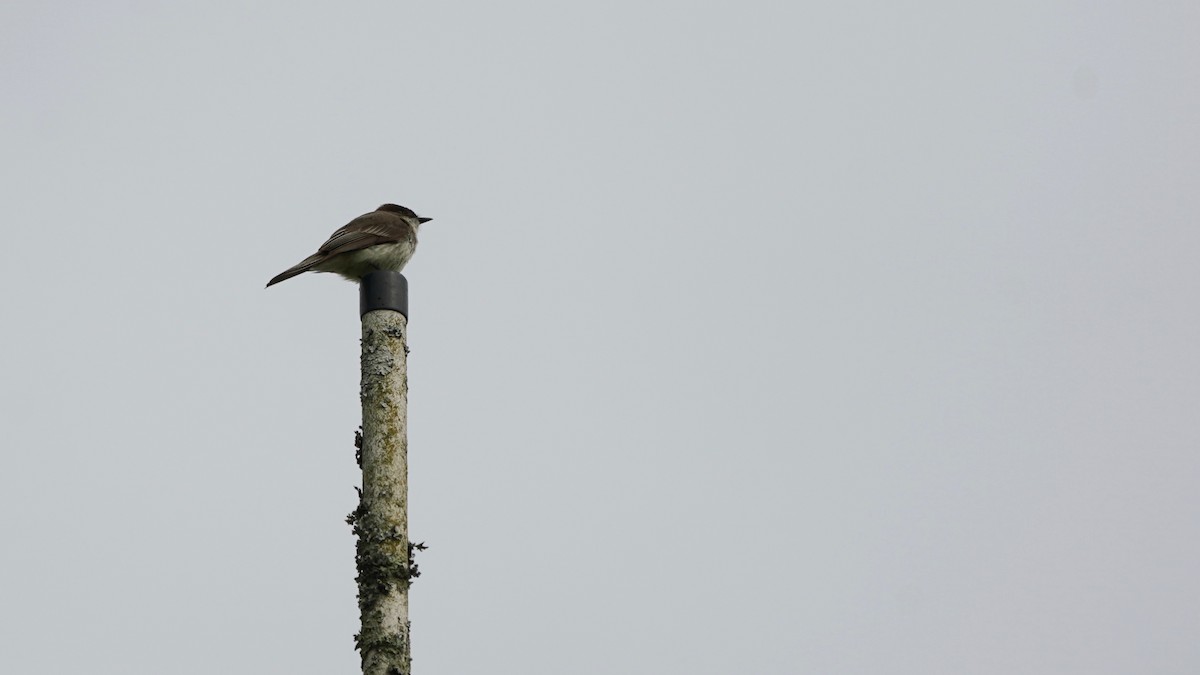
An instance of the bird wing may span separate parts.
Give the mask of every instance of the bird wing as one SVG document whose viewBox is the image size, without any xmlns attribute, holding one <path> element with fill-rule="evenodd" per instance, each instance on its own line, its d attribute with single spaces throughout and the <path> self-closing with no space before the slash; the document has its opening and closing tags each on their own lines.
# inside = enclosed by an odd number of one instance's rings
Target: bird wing
<svg viewBox="0 0 1200 675">
<path fill-rule="evenodd" d="M 413 228 L 400 216 L 394 213 L 376 211 L 358 217 L 336 231 L 329 238 L 318 250 L 318 255 L 328 257 L 365 248 L 383 243 L 391 243 L 415 239 Z"/>
</svg>

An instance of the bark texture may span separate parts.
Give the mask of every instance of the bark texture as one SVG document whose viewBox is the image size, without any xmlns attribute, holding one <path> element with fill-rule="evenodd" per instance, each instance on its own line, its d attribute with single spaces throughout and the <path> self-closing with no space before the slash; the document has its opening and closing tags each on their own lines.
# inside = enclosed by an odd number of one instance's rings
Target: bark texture
<svg viewBox="0 0 1200 675">
<path fill-rule="evenodd" d="M 361 395 L 363 422 L 360 455 L 363 480 L 359 506 L 349 519 L 358 538 L 356 557 L 361 630 L 356 637 L 356 645 L 361 655 L 364 675 L 411 675 L 410 625 L 408 607 L 408 591 L 413 574 L 408 535 L 406 318 L 399 312 L 378 309 L 362 316 Z"/>
</svg>

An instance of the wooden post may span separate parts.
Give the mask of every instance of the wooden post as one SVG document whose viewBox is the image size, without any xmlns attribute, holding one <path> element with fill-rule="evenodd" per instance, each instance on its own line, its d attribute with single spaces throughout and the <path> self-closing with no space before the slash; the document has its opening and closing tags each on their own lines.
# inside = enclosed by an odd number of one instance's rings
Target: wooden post
<svg viewBox="0 0 1200 675">
<path fill-rule="evenodd" d="M 358 538 L 356 556 L 361 629 L 354 639 L 361 655 L 363 675 L 411 675 L 411 655 L 408 592 L 414 571 L 408 534 L 407 435 L 407 281 L 399 272 L 381 271 L 366 275 L 360 285 L 360 312 L 362 321 L 361 374 L 362 431 L 359 446 L 359 462 L 364 475 L 358 508 L 348 518 Z"/>
</svg>

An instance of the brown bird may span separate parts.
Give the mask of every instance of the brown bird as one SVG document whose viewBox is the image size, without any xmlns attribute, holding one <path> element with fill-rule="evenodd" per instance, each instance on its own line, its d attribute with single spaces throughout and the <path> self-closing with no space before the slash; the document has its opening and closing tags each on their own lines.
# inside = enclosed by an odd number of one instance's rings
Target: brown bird
<svg viewBox="0 0 1200 675">
<path fill-rule="evenodd" d="M 413 255 L 417 242 L 417 231 L 422 223 L 429 222 L 431 218 L 420 217 L 409 208 L 393 204 L 383 204 L 376 210 L 358 217 L 334 232 L 316 253 L 271 279 L 267 287 L 308 271 L 336 273 L 352 281 L 360 281 L 365 274 L 376 270 L 388 270 L 401 271 Z"/>
</svg>

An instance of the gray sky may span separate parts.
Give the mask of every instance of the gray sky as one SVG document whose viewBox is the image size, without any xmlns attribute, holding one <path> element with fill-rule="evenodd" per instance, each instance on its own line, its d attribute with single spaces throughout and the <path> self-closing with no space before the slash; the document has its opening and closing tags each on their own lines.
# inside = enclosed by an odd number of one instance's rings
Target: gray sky
<svg viewBox="0 0 1200 675">
<path fill-rule="evenodd" d="M 753 2 L 265 3 L 17 2 L 0 5 L 0 216 L 5 227 L 0 403 L 0 673 L 354 673 L 353 539 L 342 518 L 355 506 L 358 332 L 356 287 L 329 275 L 306 275 L 264 292 L 265 280 L 308 254 L 338 226 L 385 201 L 434 217 L 406 276 L 410 279 L 412 537 L 429 543 L 412 596 L 416 670 L 426 675 L 467 673 L 1120 675 L 1200 673 L 1200 356 L 1200 227 L 1200 13 L 1195 2 L 815 3 Z"/>
</svg>

